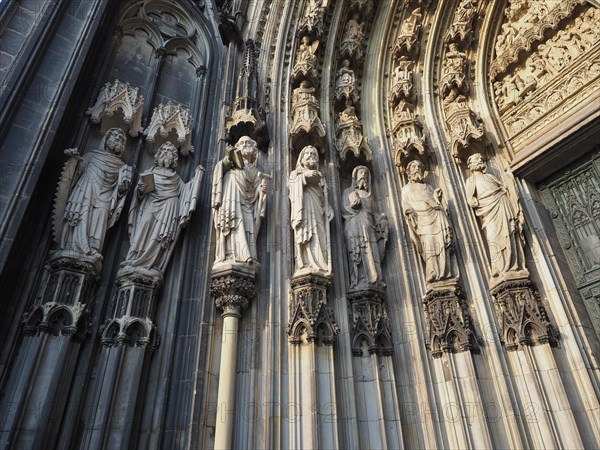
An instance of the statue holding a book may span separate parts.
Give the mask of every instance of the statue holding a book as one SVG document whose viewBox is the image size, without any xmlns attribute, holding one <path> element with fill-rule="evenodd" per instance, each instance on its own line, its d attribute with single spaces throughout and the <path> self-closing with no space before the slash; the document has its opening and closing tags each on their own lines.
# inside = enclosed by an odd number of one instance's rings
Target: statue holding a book
<svg viewBox="0 0 600 450">
<path fill-rule="evenodd" d="M 256 242 L 262 220 L 265 216 L 267 183 L 267 179 L 272 178 L 267 174 L 262 172 L 256 162 L 258 150 L 256 141 L 248 136 L 242 136 L 234 146 L 228 146 L 226 156 L 216 164 L 213 176 L 212 205 L 214 212 L 214 222 L 216 233 L 216 254 L 213 270 L 239 263 L 258 266 L 257 249 Z"/>
<path fill-rule="evenodd" d="M 204 170 L 203 166 L 197 166 L 194 177 L 185 184 L 175 170 L 178 160 L 178 149 L 168 140 L 156 151 L 154 166 L 140 175 L 129 213 L 129 225 L 130 247 L 125 260 L 121 265 L 121 273 L 131 271 L 151 276 L 162 277 L 176 241 L 182 228 L 186 226 L 192 213 L 195 209 L 201 181 Z"/>
</svg>

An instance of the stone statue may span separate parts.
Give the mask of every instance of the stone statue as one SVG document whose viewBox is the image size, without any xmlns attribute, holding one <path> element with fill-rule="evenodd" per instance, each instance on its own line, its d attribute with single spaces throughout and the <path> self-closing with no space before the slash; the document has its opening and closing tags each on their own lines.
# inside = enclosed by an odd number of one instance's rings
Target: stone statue
<svg viewBox="0 0 600 450">
<path fill-rule="evenodd" d="M 318 167 L 319 158 L 317 149 L 310 145 L 303 148 L 300 153 L 296 167 L 291 173 L 288 181 L 289 193 L 291 204 L 291 225 L 293 229 L 296 255 L 295 274 L 298 275 L 312 273 L 327 275 L 331 274 L 330 234 L 329 223 L 333 218 L 333 211 L 329 203 L 325 177 L 319 172 Z"/>
<path fill-rule="evenodd" d="M 291 76 L 294 80 L 300 77 L 308 77 L 312 79 L 316 78 L 317 74 L 318 57 L 316 53 L 320 42 L 316 40 L 312 43 L 310 37 L 304 35 L 297 51 L 296 61 L 293 68 Z"/>
<path fill-rule="evenodd" d="M 126 136 L 124 131 L 118 128 L 111 128 L 105 134 L 98 149 L 86 152 L 83 157 L 79 156 L 76 149 L 70 149 L 64 152 L 71 156 L 64 169 L 59 183 L 54 210 L 54 228 L 56 241 L 58 245 L 58 253 L 62 254 L 66 253 L 98 265 L 103 259 L 101 254 L 107 229 L 113 226 L 119 218 L 131 178 L 131 167 L 120 160 L 126 144 Z"/>
<path fill-rule="evenodd" d="M 362 290 L 371 287 L 385 287 L 382 274 L 381 265 L 383 259 L 389 231 L 387 217 L 383 214 L 376 213 L 371 190 L 371 175 L 369 169 L 364 166 L 357 166 L 352 173 L 352 185 L 344 191 L 342 198 L 345 224 L 344 228 L 348 251 L 350 274 L 350 290 Z"/>
<path fill-rule="evenodd" d="M 402 188 L 401 195 L 402 208 L 407 224 L 411 238 L 419 253 L 425 262 L 427 283 L 455 278 L 459 275 L 453 252 L 453 235 L 446 210 L 441 202 L 442 196 L 442 189 L 434 189 L 424 182 L 425 173 L 423 164 L 418 160 L 410 161 L 405 169 L 410 183 Z"/>
<path fill-rule="evenodd" d="M 352 17 L 348 22 L 346 26 L 345 34 L 343 40 L 346 41 L 354 41 L 359 42 L 364 39 L 364 34 L 363 30 L 364 24 L 359 22 L 361 18 L 359 13 L 355 13 Z"/>
<path fill-rule="evenodd" d="M 178 150 L 171 142 L 167 141 L 159 147 L 155 155 L 154 167 L 141 173 L 130 209 L 128 218 L 130 245 L 126 258 L 121 264 L 121 271 L 133 270 L 145 272 L 150 275 L 162 277 L 180 230 L 188 224 L 191 213 L 195 210 L 201 181 L 204 170 L 203 166 L 197 166 L 194 177 L 187 183 L 183 182 L 175 170 L 178 160 Z"/>
<path fill-rule="evenodd" d="M 260 171 L 256 163 L 258 150 L 256 141 L 247 136 L 242 136 L 234 146 L 227 149 L 228 154 L 216 165 L 213 176 L 212 206 L 214 210 L 214 221 L 216 232 L 216 256 L 213 269 L 221 264 L 231 263 L 258 264 L 256 242 L 262 219 L 265 215 L 266 207 L 267 180 L 270 176 Z"/>
<path fill-rule="evenodd" d="M 487 173 L 487 166 L 481 154 L 475 153 L 468 158 L 467 164 L 472 173 L 466 182 L 467 200 L 479 218 L 489 247 L 492 270 L 492 278 L 508 272 L 525 270 L 525 261 L 523 249 L 523 228 L 524 220 L 516 194 L 512 195 L 504 184 L 494 176 Z"/>
</svg>

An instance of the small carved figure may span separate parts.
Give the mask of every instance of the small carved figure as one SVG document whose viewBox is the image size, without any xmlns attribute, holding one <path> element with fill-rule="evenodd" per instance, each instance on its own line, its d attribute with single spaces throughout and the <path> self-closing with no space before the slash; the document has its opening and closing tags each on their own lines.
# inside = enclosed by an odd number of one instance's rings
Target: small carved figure
<svg viewBox="0 0 600 450">
<path fill-rule="evenodd" d="M 256 160 L 258 151 L 256 142 L 248 136 L 242 136 L 233 147 L 227 147 L 228 154 L 216 165 L 213 175 L 212 208 L 214 209 L 214 221 L 216 232 L 216 256 L 213 268 L 222 263 L 236 263 L 253 264 L 258 262 L 256 243 L 262 219 L 265 215 L 267 184 L 267 180 L 270 176 L 260 171 L 256 164 Z"/>
<path fill-rule="evenodd" d="M 89 151 L 80 157 L 75 148 L 65 152 L 71 156 L 63 172 L 56 197 L 54 224 L 58 251 L 72 253 L 74 257 L 85 259 L 95 264 L 102 261 L 102 252 L 104 240 L 107 229 L 113 226 L 120 216 L 131 179 L 131 167 L 126 165 L 121 159 L 126 143 L 126 136 L 123 130 L 111 127 L 105 134 L 98 149 Z"/>
<path fill-rule="evenodd" d="M 364 24 L 359 22 L 360 18 L 359 14 L 355 13 L 352 17 L 348 22 L 346 26 L 346 31 L 343 40 L 355 41 L 359 42 L 364 39 L 364 34 L 363 30 Z"/>
<path fill-rule="evenodd" d="M 349 101 L 355 102 L 358 100 L 358 96 L 356 92 L 356 79 L 354 71 L 350 67 L 350 61 L 346 59 L 342 62 L 342 65 L 338 71 L 336 81 L 335 94 L 337 101 L 351 100 Z"/>
<path fill-rule="evenodd" d="M 468 158 L 467 164 L 472 173 L 466 182 L 467 200 L 479 218 L 489 247 L 492 270 L 492 278 L 508 272 L 525 270 L 525 264 L 523 248 L 523 216 L 515 193 L 512 200 L 509 191 L 503 183 L 493 175 L 487 173 L 487 166 L 481 154 L 475 153 Z"/>
<path fill-rule="evenodd" d="M 292 71 L 291 77 L 296 80 L 300 77 L 308 77 L 314 80 L 317 76 L 317 71 L 318 59 L 316 52 L 320 42 L 316 40 L 312 43 L 309 36 L 303 36 L 301 43 L 297 51 L 296 63 L 295 64 Z"/>
<path fill-rule="evenodd" d="M 318 164 L 319 158 L 317 149 L 313 146 L 305 146 L 300 153 L 296 167 L 291 173 L 288 182 L 291 205 L 291 225 L 293 229 L 296 255 L 295 275 L 314 273 L 328 276 L 331 272 L 330 236 L 329 223 L 333 218 L 333 211 L 329 203 L 326 180 L 319 170 Z"/>
<path fill-rule="evenodd" d="M 398 62 L 398 66 L 394 69 L 393 76 L 393 84 L 392 89 L 393 99 L 404 98 L 410 98 L 411 96 L 413 86 L 412 79 L 413 74 L 412 69 L 413 62 L 403 55 Z"/>
<path fill-rule="evenodd" d="M 141 173 L 129 212 L 129 226 L 130 246 L 126 258 L 121 264 L 122 270 L 135 269 L 144 271 L 150 274 L 162 276 L 167 265 L 172 251 L 181 229 L 186 226 L 192 213 L 195 209 L 202 176 L 204 170 L 203 166 L 197 166 L 194 177 L 187 183 L 183 182 L 175 170 L 178 162 L 178 150 L 171 142 L 167 141 L 159 147 L 155 155 L 154 166 L 148 171 Z"/>
<path fill-rule="evenodd" d="M 397 57 L 404 55 L 408 56 L 415 50 L 419 32 L 421 27 L 421 22 L 422 16 L 420 8 L 415 8 L 412 12 L 410 16 L 403 21 L 400 27 L 399 33 L 394 43 L 394 55 Z"/>
<path fill-rule="evenodd" d="M 428 283 L 455 278 L 459 275 L 453 252 L 453 235 L 446 210 L 442 204 L 442 189 L 434 189 L 424 182 L 425 173 L 423 164 L 416 159 L 408 163 L 406 170 L 409 181 L 407 185 L 403 187 L 401 192 L 402 208 L 407 224 L 411 238 L 425 264 L 426 279 Z"/>
<path fill-rule="evenodd" d="M 385 287 L 382 274 L 381 265 L 385 255 L 385 246 L 387 242 L 389 231 L 387 217 L 383 214 L 376 213 L 371 190 L 371 175 L 369 169 L 364 166 L 357 166 L 352 173 L 352 185 L 344 191 L 342 199 L 344 211 L 343 217 L 345 221 L 344 231 L 348 247 L 348 254 L 350 270 L 350 290 L 360 290 L 372 287 Z"/>
</svg>

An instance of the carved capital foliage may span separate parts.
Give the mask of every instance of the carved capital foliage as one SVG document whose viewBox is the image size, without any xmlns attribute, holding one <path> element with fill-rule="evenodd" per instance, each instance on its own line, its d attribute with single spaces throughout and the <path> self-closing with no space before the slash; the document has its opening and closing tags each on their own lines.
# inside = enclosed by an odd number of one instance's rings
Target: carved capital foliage
<svg viewBox="0 0 600 450">
<path fill-rule="evenodd" d="M 434 358 L 440 357 L 445 353 L 457 353 L 466 351 L 479 352 L 479 346 L 473 328 L 467 304 L 457 283 L 442 282 L 431 285 L 423 300 L 428 331 L 428 339 L 427 346 L 431 351 Z"/>
<path fill-rule="evenodd" d="M 93 123 L 101 123 L 104 130 L 113 127 L 117 127 L 128 128 L 121 123 L 129 124 L 129 135 L 136 138 L 143 129 L 141 125 L 141 119 L 143 112 L 144 97 L 139 92 L 139 88 L 116 80 L 112 84 L 107 82 L 102 89 L 94 105 L 85 112 Z M 113 116 L 119 111 L 123 117 L 118 118 Z M 113 119 L 118 119 L 122 121 L 114 123 Z"/>
<path fill-rule="evenodd" d="M 156 294 L 162 283 L 162 277 L 133 272 L 119 276 L 115 281 L 115 290 L 111 306 L 110 315 L 101 328 L 101 341 L 103 345 L 110 347 L 124 345 L 142 347 L 152 351 L 158 346 L 158 337 L 152 317 L 155 309 Z"/>
<path fill-rule="evenodd" d="M 151 120 L 149 125 L 144 131 L 148 142 L 155 145 L 153 147 L 154 151 L 161 145 L 168 140 L 176 141 L 181 147 L 181 154 L 185 156 L 194 150 L 191 144 L 191 135 L 193 122 L 188 109 L 182 106 L 169 101 L 167 104 L 159 104 L 159 106 L 154 108 Z M 175 134 L 174 139 L 170 138 L 171 132 Z"/>
<path fill-rule="evenodd" d="M 215 304 L 219 309 L 223 310 L 223 316 L 230 315 L 241 317 L 241 313 L 248 307 L 250 301 L 256 294 L 256 286 L 252 277 L 246 276 L 232 272 L 218 276 L 213 276 L 211 287 L 211 292 L 215 299 Z"/>
<path fill-rule="evenodd" d="M 351 334 L 352 344 L 352 352 L 354 356 L 366 356 L 366 354 L 375 354 L 387 356 L 393 354 L 393 347 L 387 311 L 384 301 L 384 293 L 379 291 L 371 290 L 349 293 L 347 297 L 349 305 L 349 317 L 352 328 Z"/>
<path fill-rule="evenodd" d="M 290 320 L 287 326 L 288 341 L 293 345 L 299 345 L 305 342 L 321 345 L 331 345 L 335 343 L 339 332 L 339 327 L 334 317 L 332 307 L 328 305 L 327 290 L 331 280 L 326 277 L 315 275 L 296 276 L 291 279 L 291 286 L 289 308 L 289 314 Z"/>
<path fill-rule="evenodd" d="M 539 294 L 531 281 L 527 278 L 519 278 L 517 279 L 504 281 L 494 287 L 491 291 L 494 298 L 494 304 L 498 321 L 501 329 L 503 343 L 507 351 L 514 351 L 525 345 L 531 346 L 548 343 L 553 346 L 558 346 L 559 331 L 550 323 Z"/>
</svg>

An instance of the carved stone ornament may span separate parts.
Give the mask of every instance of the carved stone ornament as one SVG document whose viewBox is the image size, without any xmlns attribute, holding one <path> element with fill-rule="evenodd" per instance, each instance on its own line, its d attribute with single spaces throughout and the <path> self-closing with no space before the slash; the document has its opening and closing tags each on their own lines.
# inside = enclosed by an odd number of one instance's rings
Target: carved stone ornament
<svg viewBox="0 0 600 450">
<path fill-rule="evenodd" d="M 500 74 L 505 72 L 512 63 L 518 61 L 520 54 L 530 50 L 535 42 L 542 41 L 547 30 L 557 28 L 561 20 L 571 15 L 576 6 L 586 4 L 586 0 L 563 0 L 557 1 L 545 0 L 524 2 L 520 0 L 512 0 L 505 13 L 510 20 L 502 24 L 502 30 L 497 38 L 495 47 L 496 55 L 490 66 L 490 78 L 494 79 Z"/>
<path fill-rule="evenodd" d="M 540 44 L 525 58 L 517 64 L 507 73 L 498 75 L 493 83 L 495 98 L 515 150 L 534 133 L 542 135 L 554 126 L 556 118 L 571 109 L 579 108 L 588 101 L 589 92 L 597 91 L 600 81 L 600 31 L 596 25 L 600 20 L 600 8 L 589 7 L 563 28 Z M 536 122 L 541 122 L 542 126 L 531 127 Z"/>
<path fill-rule="evenodd" d="M 303 15 L 298 22 L 298 28 L 297 37 L 309 36 L 312 40 L 319 39 L 323 31 L 323 18 L 325 10 L 322 4 L 324 0 L 308 0 Z"/>
<path fill-rule="evenodd" d="M 240 267 L 233 266 L 228 269 L 223 269 L 217 272 L 213 270 L 211 286 L 211 292 L 215 300 L 215 305 L 223 311 L 221 316 L 232 316 L 240 318 L 242 313 L 248 306 L 250 301 L 256 294 L 256 286 L 254 282 L 254 271 L 245 269 Z"/>
<path fill-rule="evenodd" d="M 363 47 L 365 42 L 364 25 L 359 14 L 353 14 L 351 18 L 346 25 L 345 31 L 339 48 L 340 57 L 354 62 L 355 66 L 361 65 L 364 55 L 364 51 Z"/>
<path fill-rule="evenodd" d="M 367 141 L 362 132 L 362 126 L 357 116 L 353 106 L 348 106 L 344 111 L 339 114 L 336 124 L 336 133 L 335 146 L 341 160 L 345 160 L 350 152 L 358 159 L 362 153 L 367 162 L 372 159 L 372 151 Z"/>
<path fill-rule="evenodd" d="M 450 151 L 456 163 L 458 164 L 462 163 L 466 155 L 482 150 L 486 143 L 484 127 L 476 115 L 468 106 L 466 97 L 459 95 L 451 102 L 446 105 L 446 121 L 450 134 Z"/>
<path fill-rule="evenodd" d="M 101 328 L 101 343 L 105 346 L 111 347 L 116 346 L 128 346 L 143 347 L 150 351 L 156 349 L 159 343 L 156 327 L 151 317 L 155 308 L 156 294 L 162 282 L 162 278 L 157 276 L 150 276 L 145 273 L 131 272 L 120 276 L 115 281 L 115 290 L 111 307 L 111 318 L 107 319 Z"/>
<path fill-rule="evenodd" d="M 402 188 L 401 195 L 402 210 L 411 239 L 421 257 L 425 263 L 425 275 L 428 286 L 435 282 L 458 279 L 458 267 L 454 253 L 454 238 L 447 211 L 442 202 L 442 189 L 434 189 L 424 181 L 426 174 L 423 163 L 417 160 L 413 160 L 406 166 L 406 171 L 409 182 Z"/>
<path fill-rule="evenodd" d="M 454 92 L 453 99 L 459 94 L 468 94 L 468 85 L 466 82 L 466 54 L 459 50 L 456 43 L 450 43 L 444 56 L 444 60 L 442 64 L 442 73 L 440 83 L 440 94 L 444 100 Z"/>
<path fill-rule="evenodd" d="M 225 126 L 227 133 L 226 141 L 233 146 L 243 136 L 248 136 L 257 142 L 258 148 L 264 150 L 268 147 L 269 139 L 268 131 L 266 121 L 266 114 L 264 110 L 260 105 L 258 100 L 259 94 L 259 83 L 257 67 L 257 46 L 254 41 L 248 40 L 245 45 L 244 62 L 239 74 L 236 95 L 230 114 L 226 117 Z"/>
<path fill-rule="evenodd" d="M 392 50 L 394 59 L 399 59 L 403 56 L 411 58 L 417 54 L 419 35 L 422 24 L 422 16 L 420 8 L 415 8 L 409 17 L 408 17 L 402 22 L 399 33 L 394 43 Z"/>
<path fill-rule="evenodd" d="M 530 346 L 548 343 L 553 346 L 558 346 L 559 331 L 550 323 L 539 294 L 531 281 L 527 278 L 517 278 L 502 282 L 491 290 L 494 300 L 494 304 L 502 335 L 502 341 L 507 351 L 514 351 L 525 345 Z"/>
<path fill-rule="evenodd" d="M 382 263 L 385 256 L 385 248 L 389 233 L 388 217 L 375 211 L 375 200 L 372 195 L 371 174 L 367 166 L 356 166 L 352 172 L 352 185 L 342 193 L 344 229 L 347 247 L 350 277 L 349 292 L 362 291 L 369 289 L 375 289 L 380 290 L 385 288 L 382 271 Z"/>
<path fill-rule="evenodd" d="M 476 15 L 477 2 L 474 0 L 461 0 L 454 14 L 452 23 L 448 32 L 445 38 L 446 42 L 454 41 L 455 42 L 460 42 L 466 44 L 468 40 L 471 36 L 473 31 L 473 21 Z"/>
<path fill-rule="evenodd" d="M 292 144 L 294 148 L 302 148 L 302 144 L 314 144 L 320 147 L 326 134 L 326 131 L 319 116 L 320 110 L 319 104 L 315 95 L 315 88 L 311 86 L 305 79 L 299 87 L 293 90 L 291 110 L 292 117 L 290 123 L 289 132 L 292 139 Z"/>
<path fill-rule="evenodd" d="M 350 103 L 353 105 L 359 105 L 360 97 L 358 93 L 356 78 L 355 73 L 350 67 L 350 60 L 345 59 L 337 73 L 335 91 L 335 96 L 337 108 L 338 110 L 344 108 L 344 105 Z"/>
<path fill-rule="evenodd" d="M 339 326 L 335 320 L 332 308 L 328 303 L 327 294 L 327 289 L 330 283 L 330 278 L 313 274 L 296 276 L 290 280 L 291 286 L 289 308 L 289 321 L 287 327 L 288 341 L 293 345 L 300 345 L 304 343 L 315 343 L 319 345 L 332 345 L 336 342 Z"/>
<path fill-rule="evenodd" d="M 266 216 L 267 179 L 272 178 L 260 170 L 256 162 L 258 152 L 256 142 L 247 136 L 242 136 L 234 147 L 229 147 L 226 156 L 216 164 L 213 175 L 212 202 L 216 235 L 216 253 L 213 268 L 213 272 L 232 266 L 238 267 L 245 266 L 253 273 L 259 268 L 257 250 L 257 240 L 262 219 Z"/>
<path fill-rule="evenodd" d="M 371 0 L 350 0 L 349 13 L 354 14 L 359 14 L 360 17 L 366 18 L 370 18 L 374 8 L 374 2 Z"/>
<path fill-rule="evenodd" d="M 300 84 L 301 80 L 307 80 L 316 85 L 318 78 L 318 73 L 317 68 L 318 64 L 317 51 L 319 44 L 319 40 L 312 41 L 310 37 L 306 36 L 303 36 L 296 54 L 296 60 L 291 73 L 292 83 L 294 87 Z"/>
<path fill-rule="evenodd" d="M 69 157 L 63 169 L 55 196 L 53 212 L 53 230 L 57 248 L 52 257 L 65 256 L 83 260 L 96 265 L 99 272 L 102 262 L 102 250 L 107 229 L 113 226 L 120 217 L 131 178 L 131 168 L 120 159 L 125 148 L 126 136 L 120 128 L 111 128 L 105 134 L 98 149 L 88 151 L 81 157 L 76 149 L 64 150 Z"/>
<path fill-rule="evenodd" d="M 399 59 L 399 61 L 393 72 L 392 87 L 388 97 L 392 108 L 395 108 L 401 100 L 410 101 L 413 97 L 413 62 L 409 60 L 404 56 Z"/>
<path fill-rule="evenodd" d="M 423 300 L 426 319 L 428 340 L 426 345 L 434 358 L 439 358 L 445 353 L 457 353 L 467 351 L 479 353 L 479 344 L 473 329 L 472 323 L 467 304 L 458 284 L 454 281 L 440 282 L 431 285 Z"/>
<path fill-rule="evenodd" d="M 393 345 L 388 316 L 382 293 L 371 290 L 360 291 L 348 294 L 349 312 L 349 316 L 351 327 L 351 332 L 352 352 L 354 356 L 365 356 L 373 354 L 388 356 L 393 354 Z"/>
<path fill-rule="evenodd" d="M 140 175 L 130 207 L 128 219 L 128 226 L 130 245 L 125 259 L 121 264 L 119 274 L 133 271 L 147 274 L 161 279 L 168 263 L 175 244 L 180 234 L 182 228 L 186 226 L 196 206 L 204 170 L 203 166 L 197 166 L 194 176 L 185 184 L 175 170 L 178 160 L 178 151 L 171 142 L 166 142 L 156 151 L 154 166 Z"/>
<path fill-rule="evenodd" d="M 416 156 L 419 158 L 424 158 L 427 149 L 425 135 L 424 137 L 422 124 L 418 121 L 414 114 L 414 106 L 401 100 L 395 108 L 395 124 L 392 133 L 393 138 L 394 160 L 396 165 L 401 173 L 404 173 L 406 165 Z"/>
<path fill-rule="evenodd" d="M 319 157 L 317 149 L 312 146 L 306 146 L 300 153 L 296 167 L 291 173 L 288 180 L 289 196 L 291 204 L 291 215 L 290 220 L 294 235 L 295 255 L 295 276 L 309 274 L 316 274 L 327 277 L 332 274 L 331 251 L 330 222 L 333 218 L 334 214 L 328 198 L 328 190 L 325 177 L 319 170 Z"/>
<path fill-rule="evenodd" d="M 87 304 L 92 301 L 93 285 L 99 274 L 95 264 L 68 257 L 59 257 L 50 260 L 46 266 L 40 296 L 36 301 L 31 310 L 24 315 L 22 333 L 32 336 L 41 333 L 56 335 L 71 336 L 75 339 L 82 340 L 89 331 Z"/>
<path fill-rule="evenodd" d="M 153 145 L 154 151 L 164 143 L 171 140 L 175 141 L 181 146 L 180 150 L 182 155 L 186 156 L 193 151 L 193 147 L 191 143 L 191 135 L 193 122 L 188 109 L 178 104 L 175 104 L 169 101 L 167 104 L 159 104 L 159 106 L 154 108 L 151 120 L 149 126 L 143 131 L 147 141 Z"/>
<path fill-rule="evenodd" d="M 124 127 L 122 121 L 129 126 L 129 135 L 136 138 L 143 129 L 141 125 L 141 120 L 143 112 L 144 97 L 139 92 L 139 88 L 116 80 L 112 83 L 106 83 L 102 89 L 94 105 L 85 112 L 93 123 L 102 123 L 102 129 L 114 127 Z M 123 115 L 121 119 L 114 117 L 114 113 L 119 112 Z M 122 120 L 121 124 L 118 120 Z"/>
</svg>

